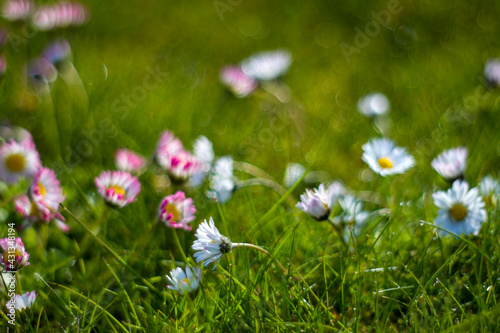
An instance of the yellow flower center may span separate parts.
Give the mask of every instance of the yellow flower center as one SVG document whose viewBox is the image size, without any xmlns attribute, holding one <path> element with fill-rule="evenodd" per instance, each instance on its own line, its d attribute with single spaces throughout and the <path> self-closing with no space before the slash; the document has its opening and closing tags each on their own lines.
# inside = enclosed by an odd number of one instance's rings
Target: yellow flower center
<svg viewBox="0 0 500 333">
<path fill-rule="evenodd" d="M 467 215 L 467 208 L 462 204 L 457 204 L 459 203 L 455 204 L 450 208 L 449 213 L 453 218 L 456 222 L 462 221 Z"/>
<path fill-rule="evenodd" d="M 112 185 L 114 186 L 111 186 L 107 189 L 111 189 L 117 194 L 125 195 L 126 193 L 126 192 L 122 187 L 117 185 Z"/>
<path fill-rule="evenodd" d="M 165 208 L 165 212 L 166 211 L 171 214 L 172 214 L 172 220 L 177 222 L 179 220 L 180 214 L 180 213 L 176 206 L 172 204 L 168 204 Z"/>
<path fill-rule="evenodd" d="M 378 163 L 381 168 L 388 169 L 392 168 L 393 166 L 392 161 L 385 157 L 382 157 L 378 159 Z"/>
<path fill-rule="evenodd" d="M 23 254 L 20 250 L 16 248 L 16 249 L 14 252 L 10 251 L 5 251 L 3 256 L 6 267 L 10 267 L 10 263 L 17 257 L 21 257 Z M 15 257 L 14 257 L 11 256 L 9 259 L 9 255 L 14 255 L 15 256 Z M 12 261 L 10 262 L 8 261 L 10 260 Z"/>
<path fill-rule="evenodd" d="M 20 172 L 25 169 L 26 161 L 24 157 L 24 156 L 18 153 L 16 153 L 8 156 L 5 161 L 6 167 L 12 172 Z"/>
<path fill-rule="evenodd" d="M 46 188 L 42 185 L 44 184 L 38 183 L 39 193 L 43 196 L 47 195 L 46 194 Z"/>
<path fill-rule="evenodd" d="M 188 284 L 189 286 L 189 279 L 187 278 L 183 279 L 182 282 L 184 282 Z"/>
</svg>

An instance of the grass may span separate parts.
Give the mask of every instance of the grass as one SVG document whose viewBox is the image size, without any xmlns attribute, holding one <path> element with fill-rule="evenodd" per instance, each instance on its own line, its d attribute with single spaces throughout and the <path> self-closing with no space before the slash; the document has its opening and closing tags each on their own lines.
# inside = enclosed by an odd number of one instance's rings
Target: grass
<svg viewBox="0 0 500 333">
<path fill-rule="evenodd" d="M 145 4 L 86 1 L 93 18 L 82 28 L 33 35 L 15 49 L 11 42 L 2 48 L 9 68 L 0 82 L 1 117 L 32 132 L 44 165 L 55 170 L 67 196 L 62 210 L 71 231 L 64 235 L 52 222 L 19 231 L 32 263 L 19 272 L 23 292 L 35 290 L 39 295 L 32 309 L 18 314 L 14 329 L 2 313 L 0 327 L 21 332 L 180 332 L 284 332 L 499 331 L 498 296 L 500 288 L 498 206 L 489 205 L 487 221 L 478 236 L 449 235 L 432 223 L 437 214 L 431 193 L 450 187 L 429 165 L 442 150 L 462 145 L 469 149 L 466 179 L 474 187 L 484 175 L 492 174 L 498 179 L 500 128 L 498 113 L 500 92 L 483 85 L 482 72 L 486 59 L 500 56 L 498 2 L 400 1 L 402 10 L 348 62 L 338 44 L 355 44 L 356 27 L 363 29 L 372 19 L 369 12 L 387 9 L 390 2 L 287 1 L 282 3 L 233 1 L 221 20 L 212 2 L 149 1 Z M 178 185 L 157 189 L 158 173 L 152 168 L 140 176 L 142 190 L 135 203 L 120 209 L 108 207 L 97 193 L 93 180 L 103 170 L 114 169 L 113 154 L 118 147 L 126 147 L 149 157 L 153 152 L 160 133 L 166 129 L 173 131 L 189 149 L 196 136 L 205 135 L 212 141 L 217 156 L 229 155 L 260 168 L 280 185 L 288 162 L 297 162 L 328 173 L 331 180 L 340 179 L 353 191 L 369 193 L 376 199 L 364 204 L 369 211 L 387 209 L 387 214 L 371 216 L 359 237 L 349 237 L 348 251 L 330 223 L 315 221 L 294 206 L 307 185 L 302 181 L 284 195 L 264 185 L 247 186 L 237 190 L 228 202 L 219 206 L 205 195 L 206 186 L 195 191 Z M 192 265 L 194 232 L 170 229 L 155 220 L 161 198 L 181 188 L 194 200 L 197 211 L 193 227 L 212 216 L 221 233 L 238 243 L 250 243 L 263 247 L 289 271 L 285 275 L 271 257 L 248 248 L 237 248 L 225 255 L 215 269 L 205 268 L 199 289 L 183 296 L 167 289 L 166 275 L 175 267 L 185 267 L 184 253 Z M 257 51 L 281 48 L 291 51 L 294 61 L 284 80 L 292 92 L 292 102 L 284 105 L 262 90 L 244 99 L 233 98 L 218 81 L 218 72 L 224 64 L 235 63 Z M 417 165 L 403 175 L 376 177 L 361 159 L 361 146 L 371 138 L 381 136 L 380 126 L 356 112 L 357 99 L 374 90 L 388 95 L 392 105 L 385 134 L 414 155 Z M 24 62 L 38 55 L 48 41 L 61 34 L 69 40 L 73 51 L 73 62 L 84 86 L 69 85 L 59 77 L 37 107 L 21 107 L 19 102 L 23 87 Z M 27 189 L 27 181 L 15 186 L 2 186 L 0 196 L 0 234 L 7 235 L 7 223 L 21 224 L 22 218 L 14 212 L 13 198 Z M 21 35 L 23 26 L 4 22 L 12 32 Z M 235 171 L 240 180 L 252 179 L 246 172 Z M 144 87 L 145 96 L 131 97 Z M 144 81 L 158 83 L 147 90 Z"/>
</svg>

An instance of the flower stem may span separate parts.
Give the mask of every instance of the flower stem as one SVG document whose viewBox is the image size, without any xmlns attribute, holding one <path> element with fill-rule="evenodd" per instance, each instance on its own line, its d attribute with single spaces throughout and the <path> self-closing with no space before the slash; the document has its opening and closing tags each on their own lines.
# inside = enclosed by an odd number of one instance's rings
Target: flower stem
<svg viewBox="0 0 500 333">
<path fill-rule="evenodd" d="M 178 248 L 180 251 L 183 258 L 187 265 L 188 261 L 188 260 L 181 244 L 177 233 L 177 229 L 174 228 L 173 232 L 174 234 L 174 239 Z"/>
<path fill-rule="evenodd" d="M 264 178 L 252 178 L 250 179 L 244 180 L 237 183 L 238 188 L 239 187 L 243 187 L 247 186 L 260 185 L 266 186 L 274 190 L 278 193 L 283 196 L 286 192 L 287 190 L 282 186 L 273 180 Z"/>
<path fill-rule="evenodd" d="M 288 270 L 284 268 L 278 260 L 273 257 L 271 253 L 264 249 L 258 246 L 252 244 L 246 243 L 232 243 L 232 247 L 244 247 L 251 248 L 266 254 L 267 255 L 271 258 L 274 259 L 280 269 L 283 273 L 284 275 L 288 275 Z"/>
<path fill-rule="evenodd" d="M 334 222 L 330 217 L 328 220 L 331 224 L 338 235 L 344 246 L 349 253 L 349 247 L 344 238 L 344 234 L 342 229 L 340 229 L 339 225 Z"/>
<path fill-rule="evenodd" d="M 119 255 L 115 252 L 103 241 L 99 237 L 95 235 L 89 227 L 64 206 L 65 205 L 60 204 L 61 208 L 65 211 L 77 222 L 89 233 L 91 237 L 95 240 L 111 254 L 122 266 L 128 270 L 133 274 L 139 278 L 150 290 L 157 294 L 161 296 L 160 291 L 153 286 L 148 280 L 143 277 L 123 260 Z"/>
</svg>

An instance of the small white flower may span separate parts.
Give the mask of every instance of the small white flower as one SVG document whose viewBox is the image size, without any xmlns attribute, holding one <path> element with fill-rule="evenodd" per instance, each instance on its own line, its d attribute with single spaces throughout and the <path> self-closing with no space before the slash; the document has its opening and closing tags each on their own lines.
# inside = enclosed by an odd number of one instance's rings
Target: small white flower
<svg viewBox="0 0 500 333">
<path fill-rule="evenodd" d="M 22 311 L 28 308 L 31 308 L 37 297 L 38 296 L 35 291 L 31 291 L 33 292 L 28 292 L 22 295 L 22 296 L 16 294 L 13 299 L 14 303 L 14 308 L 18 311 Z"/>
<path fill-rule="evenodd" d="M 201 186 L 207 175 L 211 169 L 214 158 L 214 154 L 212 142 L 204 136 L 199 136 L 196 140 L 193 145 L 193 150 L 194 156 L 200 163 L 198 170 L 194 173 L 190 180 L 190 186 L 197 187 Z"/>
<path fill-rule="evenodd" d="M 208 224 L 206 220 L 199 225 L 195 235 L 197 238 L 192 246 L 193 249 L 197 251 L 194 255 L 197 262 L 204 261 L 203 265 L 207 266 L 210 262 L 218 262 L 222 255 L 231 251 L 232 247 L 231 241 L 226 237 L 220 234 L 214 223 L 214 222 L 211 216 Z"/>
<path fill-rule="evenodd" d="M 0 147 L 0 179 L 2 179 L 9 183 L 16 183 L 21 178 L 33 178 L 41 167 L 41 163 L 39 155 L 34 144 L 30 141 L 23 143 L 19 143 L 13 140 L 6 142 Z"/>
<path fill-rule="evenodd" d="M 349 194 L 339 198 L 339 204 L 342 210 L 342 213 L 336 217 L 335 222 L 351 223 L 355 223 L 355 230 L 359 230 L 361 226 L 365 223 L 368 217 L 369 213 L 363 210 L 364 207 L 363 202 L 351 194 Z"/>
<path fill-rule="evenodd" d="M 493 85 L 491 86 L 496 86 L 500 85 L 500 59 L 489 59 L 486 63 L 484 69 L 484 75 L 489 84 Z"/>
<path fill-rule="evenodd" d="M 274 51 L 270 51 L 257 53 L 243 60 L 241 66 L 244 73 L 257 79 L 267 81 L 275 79 L 286 73 L 292 61 L 291 54 L 285 50 L 276 50 Z"/>
<path fill-rule="evenodd" d="M 486 214 L 485 205 L 482 199 L 479 195 L 477 187 L 469 189 L 469 185 L 466 181 L 456 180 L 452 185 L 452 187 L 446 191 L 440 191 L 433 194 L 434 204 L 439 208 L 438 215 L 434 222 L 441 227 L 458 235 L 463 234 L 468 235 L 470 234 L 477 235 L 482 223 L 486 221 Z"/>
<path fill-rule="evenodd" d="M 197 289 L 202 276 L 202 271 L 200 267 L 195 267 L 192 269 L 187 266 L 185 272 L 179 267 L 171 271 L 169 275 L 166 276 L 171 285 L 166 286 L 170 289 L 174 290 L 180 293 L 181 295 L 187 292 L 191 292 Z"/>
<path fill-rule="evenodd" d="M 345 189 L 342 184 L 338 182 L 333 182 L 326 190 L 324 184 L 320 184 L 318 188 L 313 190 L 306 189 L 306 193 L 301 195 L 300 200 L 295 206 L 319 221 L 327 220 L 334 205 L 339 195 L 343 193 Z"/>
<path fill-rule="evenodd" d="M 443 152 L 434 159 L 431 163 L 432 167 L 444 178 L 448 180 L 454 180 L 463 177 L 466 166 L 467 154 L 467 148 L 461 147 L 450 149 Z"/>
<path fill-rule="evenodd" d="M 368 117 L 372 117 L 385 114 L 389 111 L 390 103 L 388 99 L 385 95 L 381 93 L 375 92 L 376 93 L 371 93 L 359 99 L 357 106 L 359 112 L 364 115 Z"/>
<path fill-rule="evenodd" d="M 407 153 L 405 148 L 397 147 L 394 144 L 391 140 L 384 138 L 379 139 L 373 139 L 362 146 L 364 152 L 362 156 L 363 161 L 365 161 L 373 171 L 383 176 L 395 174 L 402 174 L 414 165 L 415 162 L 412 156 Z"/>
<path fill-rule="evenodd" d="M 298 163 L 289 163 L 286 168 L 284 179 L 284 184 L 287 188 L 291 188 L 302 176 L 306 170 L 306 168 L 302 165 Z"/>
<path fill-rule="evenodd" d="M 498 195 L 500 192 L 500 182 L 496 179 L 494 178 L 490 175 L 488 175 L 483 178 L 479 184 L 479 192 L 481 196 Z"/>
<path fill-rule="evenodd" d="M 231 198 L 233 193 L 235 189 L 235 184 L 233 174 L 233 158 L 230 156 L 225 156 L 218 159 L 214 164 L 213 173 L 210 178 L 210 190 L 206 195 L 213 198 L 215 196 L 220 203 L 225 203 Z"/>
</svg>

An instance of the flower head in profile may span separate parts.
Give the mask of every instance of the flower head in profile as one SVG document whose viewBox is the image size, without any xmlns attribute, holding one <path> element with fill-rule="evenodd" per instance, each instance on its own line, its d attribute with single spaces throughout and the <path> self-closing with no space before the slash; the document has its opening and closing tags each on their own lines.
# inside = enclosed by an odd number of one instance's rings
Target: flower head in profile
<svg viewBox="0 0 500 333">
<path fill-rule="evenodd" d="M 484 71 L 484 75 L 488 83 L 492 86 L 499 86 L 500 84 L 500 59 L 489 59 L 485 64 Z"/>
<path fill-rule="evenodd" d="M 201 164 L 199 160 L 195 157 L 187 150 L 182 150 L 175 155 L 171 157 L 170 165 L 169 174 L 172 179 L 176 181 L 185 181 L 196 173 L 199 168 Z"/>
<path fill-rule="evenodd" d="M 202 275 L 202 271 L 200 267 L 195 267 L 192 269 L 186 265 L 185 273 L 182 269 L 178 267 L 170 272 L 170 276 L 168 275 L 166 276 L 171 285 L 166 286 L 170 289 L 178 292 L 182 295 L 187 292 L 191 292 L 197 289 L 199 285 Z"/>
<path fill-rule="evenodd" d="M 141 189 L 141 185 L 137 178 L 129 173 L 124 171 L 103 171 L 99 177 L 95 178 L 95 183 L 99 193 L 107 203 L 117 207 L 123 207 L 132 202 L 134 202 Z"/>
<path fill-rule="evenodd" d="M 215 162 L 212 175 L 210 177 L 210 191 L 208 191 L 207 196 L 211 197 L 215 197 L 220 203 L 225 203 L 231 198 L 233 193 L 235 189 L 235 184 L 233 174 L 233 158 L 230 156 L 223 156 Z"/>
<path fill-rule="evenodd" d="M 363 210 L 364 206 L 363 202 L 355 196 L 351 194 L 347 194 L 339 198 L 338 202 L 342 210 L 341 214 L 335 218 L 335 222 L 340 222 L 348 224 L 355 224 L 356 228 L 362 226 L 366 221 L 368 217 L 369 213 Z"/>
<path fill-rule="evenodd" d="M 480 182 L 478 187 L 479 193 L 483 198 L 487 206 L 492 206 L 491 205 L 495 206 L 497 205 L 500 193 L 500 182 L 496 179 L 489 175 L 483 178 Z"/>
<path fill-rule="evenodd" d="M 59 206 L 65 199 L 62 193 L 62 189 L 54 171 L 47 168 L 42 168 L 35 177 L 28 191 L 28 196 L 22 196 L 15 200 L 16 210 L 26 219 L 30 221 L 35 222 L 40 220 L 46 222 L 54 220 L 56 224 L 62 231 L 67 232 L 69 231 L 69 227 L 64 223 L 65 219 L 59 212 Z"/>
<path fill-rule="evenodd" d="M 89 13 L 88 9 L 78 2 L 60 2 L 39 7 L 33 15 L 32 21 L 34 26 L 39 30 L 46 31 L 58 28 L 64 28 L 70 26 L 80 26 L 86 23 L 89 18 Z"/>
<path fill-rule="evenodd" d="M 0 179 L 1 179 L 9 183 L 16 183 L 22 178 L 33 178 L 41 167 L 41 163 L 39 155 L 32 141 L 21 143 L 12 140 L 4 143 L 0 148 Z"/>
<path fill-rule="evenodd" d="M 214 158 L 214 154 L 212 142 L 204 136 L 199 136 L 195 141 L 193 145 L 193 149 L 194 157 L 198 160 L 200 164 L 196 172 L 192 176 L 190 180 L 190 186 L 197 187 L 201 186 L 211 169 Z"/>
<path fill-rule="evenodd" d="M 69 59 L 71 56 L 71 47 L 69 43 L 66 39 L 60 39 L 62 40 L 55 41 L 51 43 L 46 46 L 43 52 L 43 57 L 55 66 L 64 61 Z"/>
<path fill-rule="evenodd" d="M 359 112 L 364 115 L 368 117 L 372 117 L 382 115 L 388 112 L 390 107 L 390 103 L 388 99 L 385 95 L 381 93 L 375 92 L 376 93 L 371 93 L 359 99 L 357 106 Z"/>
<path fill-rule="evenodd" d="M 459 178 L 463 178 L 466 166 L 466 162 L 468 153 L 467 148 L 461 147 L 450 149 L 443 152 L 434 159 L 431 163 L 432 167 L 444 178 L 448 180 L 453 181 Z"/>
<path fill-rule="evenodd" d="M 182 228 L 189 231 L 193 228 L 187 224 L 195 219 L 196 209 L 191 198 L 186 198 L 184 192 L 179 191 L 174 194 L 168 196 L 163 199 L 159 207 L 158 214 L 160 220 L 165 223 L 168 227 L 177 228 Z"/>
<path fill-rule="evenodd" d="M 240 98 L 245 97 L 249 95 L 256 89 L 258 85 L 258 81 L 253 77 L 248 75 L 238 66 L 225 66 L 220 72 L 220 80 L 236 97 Z"/>
<path fill-rule="evenodd" d="M 408 154 L 405 148 L 397 147 L 391 140 L 384 138 L 378 138 L 371 140 L 362 146 L 364 152 L 362 156 L 363 161 L 366 162 L 373 171 L 383 176 L 395 174 L 401 174 L 405 172 L 414 165 L 415 162 L 412 156 Z"/>
<path fill-rule="evenodd" d="M 204 261 L 203 265 L 206 266 L 212 262 L 218 262 L 222 255 L 230 252 L 232 248 L 232 243 L 228 238 L 220 234 L 214 223 L 214 222 L 211 216 L 208 224 L 206 220 L 199 225 L 195 235 L 197 238 L 192 246 L 193 249 L 197 251 L 194 255 L 197 262 Z"/>
<path fill-rule="evenodd" d="M 243 60 L 241 66 L 244 73 L 249 76 L 254 77 L 259 80 L 267 81 L 275 79 L 285 74 L 292 62 L 292 58 L 290 52 L 283 50 L 277 50 L 273 51 L 266 51 L 257 53 Z"/>
<path fill-rule="evenodd" d="M 20 237 L 16 238 L 14 237 L 10 238 L 9 237 L 0 239 L 0 248 L 2 257 L 1 262 L 6 271 L 17 271 L 23 267 L 30 265 L 29 261 L 29 255 L 26 251 L 23 243 Z"/>
<path fill-rule="evenodd" d="M 438 216 L 433 222 L 439 226 L 458 235 L 462 234 L 469 235 L 469 234 L 478 235 L 482 223 L 486 221 L 486 211 L 484 202 L 478 192 L 478 188 L 473 188 L 469 189 L 469 185 L 466 181 L 456 180 L 452 185 L 452 187 L 446 191 L 439 191 L 433 194 L 434 204 L 439 208 L 438 212 Z"/>
<path fill-rule="evenodd" d="M 26 293 L 21 296 L 16 294 L 13 299 L 14 304 L 14 308 L 18 311 L 23 311 L 32 307 L 38 295 L 35 291 L 31 291 Z"/>
<path fill-rule="evenodd" d="M 319 221 L 323 221 L 329 218 L 332 208 L 335 204 L 338 198 L 345 193 L 345 187 L 339 182 L 335 181 L 325 189 L 325 184 L 320 184 L 318 188 L 311 190 L 306 188 L 306 193 L 301 195 L 300 200 L 295 206 Z"/>
<path fill-rule="evenodd" d="M 115 164 L 117 169 L 128 172 L 133 173 L 138 173 L 145 167 L 146 161 L 144 157 L 130 150 L 126 149 L 118 149 L 115 154 Z"/>
<path fill-rule="evenodd" d="M 51 62 L 43 57 L 39 57 L 31 60 L 27 65 L 27 74 L 30 81 L 35 87 L 37 89 L 42 89 L 46 84 L 54 82 L 57 78 L 58 74 L 57 70 Z"/>
<path fill-rule="evenodd" d="M 2 16 L 6 19 L 10 21 L 24 20 L 29 18 L 35 7 L 35 6 L 32 0 L 8 0 L 4 2 L 2 9 Z"/>
</svg>

